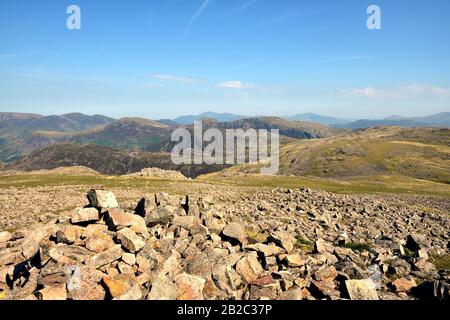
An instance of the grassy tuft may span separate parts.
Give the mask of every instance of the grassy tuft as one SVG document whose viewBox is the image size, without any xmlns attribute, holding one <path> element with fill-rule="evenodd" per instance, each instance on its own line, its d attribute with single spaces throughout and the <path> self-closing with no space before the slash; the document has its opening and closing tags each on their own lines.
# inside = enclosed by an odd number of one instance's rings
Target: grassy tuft
<svg viewBox="0 0 450 320">
<path fill-rule="evenodd" d="M 370 245 L 368 244 L 362 243 L 351 242 L 344 244 L 342 247 L 350 249 L 354 251 L 360 251 L 358 252 L 369 251 L 370 249 Z"/>
<path fill-rule="evenodd" d="M 431 255 L 430 260 L 438 270 L 443 270 L 450 271 L 450 254 L 437 255 L 435 254 L 433 255 Z"/>
<path fill-rule="evenodd" d="M 314 243 L 299 236 L 296 236 L 296 241 L 295 245 L 299 248 L 302 249 L 307 252 L 313 252 L 314 250 Z"/>
</svg>

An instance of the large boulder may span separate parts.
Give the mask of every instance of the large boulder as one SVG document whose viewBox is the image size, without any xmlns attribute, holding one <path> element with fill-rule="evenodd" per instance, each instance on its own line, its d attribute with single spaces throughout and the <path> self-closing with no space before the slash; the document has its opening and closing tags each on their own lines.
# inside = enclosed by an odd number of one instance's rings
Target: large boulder
<svg viewBox="0 0 450 320">
<path fill-rule="evenodd" d="M 103 277 L 103 283 L 109 295 L 113 298 L 119 297 L 123 295 L 129 291 L 132 287 L 136 285 L 136 277 L 131 274 L 119 274 L 112 277 L 108 276 Z"/>
<path fill-rule="evenodd" d="M 256 256 L 257 255 L 248 255 L 239 260 L 236 265 L 236 270 L 240 276 L 244 279 L 246 283 L 250 284 L 256 280 L 258 279 L 258 278 L 263 272 L 264 271 L 261 265 Z"/>
<path fill-rule="evenodd" d="M 87 196 L 91 206 L 94 207 L 107 210 L 107 209 L 120 207 L 113 192 L 102 190 L 92 190 L 88 192 Z"/>
<path fill-rule="evenodd" d="M 146 215 L 145 220 L 145 222 L 148 227 L 152 227 L 159 224 L 165 225 L 173 221 L 174 217 L 174 212 L 168 208 L 163 206 L 158 206 Z"/>
<path fill-rule="evenodd" d="M 98 268 L 109 264 L 121 258 L 123 252 L 121 248 L 121 245 L 115 245 L 115 246 L 105 251 L 99 253 L 91 257 L 86 261 L 86 265 L 91 266 Z"/>
<path fill-rule="evenodd" d="M 275 243 L 286 250 L 289 254 L 294 248 L 295 239 L 289 232 L 283 231 L 275 231 L 270 234 L 270 239 Z"/>
<path fill-rule="evenodd" d="M 100 219 L 100 215 L 98 209 L 94 208 L 83 208 L 78 210 L 72 214 L 71 221 L 74 224 L 92 222 L 98 221 Z"/>
<path fill-rule="evenodd" d="M 131 253 L 135 253 L 141 250 L 145 245 L 145 241 L 140 237 L 132 230 L 129 228 L 125 228 L 120 230 L 117 232 L 117 238 L 125 249 Z"/>
<path fill-rule="evenodd" d="M 103 277 L 103 273 L 91 267 L 77 265 L 79 266 L 76 266 L 70 279 L 68 283 L 67 288 L 69 296 L 72 300 L 103 300 L 105 297 L 105 291 L 100 284 Z"/>
<path fill-rule="evenodd" d="M 180 274 L 175 277 L 175 282 L 178 288 L 178 293 L 177 300 L 203 300 L 203 291 L 206 281 L 206 280 L 200 277 L 195 276 L 187 274 Z"/>
<path fill-rule="evenodd" d="M 376 286 L 374 282 L 370 279 L 364 279 L 360 280 L 345 280 L 345 287 L 347 291 L 349 298 L 353 300 L 379 300 L 378 294 L 376 290 Z"/>
<path fill-rule="evenodd" d="M 242 224 L 234 222 L 229 224 L 225 226 L 222 232 L 223 237 L 224 236 L 225 240 L 231 240 L 231 242 L 236 242 L 240 244 L 245 244 L 247 243 L 246 236 L 247 238 L 245 229 Z"/>
</svg>

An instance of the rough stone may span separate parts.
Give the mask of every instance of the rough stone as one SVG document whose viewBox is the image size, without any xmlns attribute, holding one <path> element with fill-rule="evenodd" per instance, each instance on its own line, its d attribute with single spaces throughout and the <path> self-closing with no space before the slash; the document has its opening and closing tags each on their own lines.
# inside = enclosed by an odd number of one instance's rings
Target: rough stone
<svg viewBox="0 0 450 320">
<path fill-rule="evenodd" d="M 88 198 L 91 206 L 93 207 L 105 209 L 115 208 L 119 207 L 119 205 L 114 194 L 112 192 L 103 190 L 91 190 L 87 195 Z"/>
<path fill-rule="evenodd" d="M 136 263 L 136 256 L 134 254 L 130 253 L 128 253 L 124 252 L 122 255 L 122 261 L 123 261 L 129 265 L 132 266 Z"/>
<path fill-rule="evenodd" d="M 169 277 L 165 272 L 159 272 L 152 283 L 151 290 L 147 296 L 147 300 L 176 300 L 178 296 L 178 286 L 174 282 L 174 280 Z"/>
<path fill-rule="evenodd" d="M 132 253 L 135 253 L 141 250 L 145 245 L 145 241 L 136 234 L 135 232 L 128 228 L 120 229 L 117 233 L 117 238 L 125 249 Z"/>
<path fill-rule="evenodd" d="M 391 284 L 393 288 L 396 292 L 407 292 L 411 290 L 413 288 L 417 286 L 417 285 L 414 279 L 413 279 L 399 278 L 401 279 L 394 280 Z"/>
<path fill-rule="evenodd" d="M 177 300 L 203 300 L 203 291 L 206 281 L 205 279 L 195 276 L 187 274 L 180 274 L 175 277 L 175 282 L 178 288 L 178 293 Z"/>
<path fill-rule="evenodd" d="M 107 291 L 112 298 L 115 298 L 125 294 L 134 286 L 136 285 L 136 280 L 134 275 L 128 274 L 119 274 L 113 277 L 107 276 L 103 277 L 103 282 Z"/>
<path fill-rule="evenodd" d="M 285 255 L 283 260 L 287 263 L 288 266 L 293 268 L 302 267 L 306 264 L 306 260 L 299 254 L 287 254 L 289 255 Z"/>
<path fill-rule="evenodd" d="M 267 245 L 259 243 L 256 244 L 248 245 L 244 247 L 244 249 L 249 250 L 255 251 L 263 253 L 265 257 L 269 257 L 279 255 L 284 253 L 285 251 L 281 248 L 277 246 L 271 245 Z"/>
<path fill-rule="evenodd" d="M 134 300 L 132 301 L 141 300 L 143 297 L 143 293 L 141 288 L 140 285 L 137 284 L 132 287 L 126 292 L 121 295 L 114 298 L 114 300 Z"/>
<path fill-rule="evenodd" d="M 0 243 L 3 243 L 9 241 L 13 238 L 13 236 L 10 232 L 4 231 L 2 232 L 0 232 Z"/>
<path fill-rule="evenodd" d="M 430 243 L 430 242 L 424 235 L 418 234 L 411 234 L 413 235 L 408 235 L 406 245 L 407 248 L 414 251 L 418 251 L 421 249 L 429 247 Z"/>
<path fill-rule="evenodd" d="M 225 227 L 222 232 L 223 236 L 227 239 L 232 239 L 230 240 L 236 241 L 241 244 L 245 244 L 247 243 L 246 238 L 246 234 L 245 229 L 241 224 L 237 223 L 231 223 L 226 226 Z"/>
<path fill-rule="evenodd" d="M 270 234 L 270 238 L 277 244 L 283 248 L 289 253 L 293 250 L 294 246 L 295 239 L 294 238 L 289 232 L 281 231 L 277 231 Z"/>
<path fill-rule="evenodd" d="M 336 270 L 333 266 L 324 265 L 314 273 L 314 278 L 319 281 L 332 281 L 336 278 L 338 274 Z"/>
<path fill-rule="evenodd" d="M 174 219 L 174 215 L 173 211 L 171 211 L 166 207 L 158 206 L 146 215 L 145 220 L 146 226 L 151 227 L 160 224 L 164 225 L 165 224 L 170 223 Z"/>
<path fill-rule="evenodd" d="M 89 237 L 85 240 L 85 242 L 86 248 L 92 251 L 97 253 L 105 251 L 115 246 L 115 244 L 113 240 L 110 236 L 103 232 L 95 232 Z"/>
<path fill-rule="evenodd" d="M 116 245 L 112 248 L 97 254 L 93 256 L 86 261 L 86 265 L 92 266 L 98 268 L 104 266 L 117 260 L 122 257 L 122 252 L 121 245 Z"/>
<path fill-rule="evenodd" d="M 99 271 L 93 268 L 88 267 L 84 266 L 76 266 L 70 279 L 67 286 L 70 298 L 74 300 L 103 300 L 105 297 L 105 292 L 100 284 L 103 274 Z"/>
<path fill-rule="evenodd" d="M 345 281 L 345 286 L 349 297 L 353 300 L 379 300 L 378 294 L 375 287 L 375 283 L 369 279 L 363 279 L 361 280 L 349 280 Z"/>
<path fill-rule="evenodd" d="M 67 295 L 66 286 L 65 282 L 57 285 L 49 287 L 44 288 L 38 291 L 38 299 L 43 300 L 67 300 Z"/>
<path fill-rule="evenodd" d="M 74 224 L 90 222 L 96 221 L 100 220 L 100 216 L 99 211 L 95 208 L 83 208 L 78 210 L 72 214 L 71 221 Z"/>
<path fill-rule="evenodd" d="M 254 255 L 249 255 L 242 258 L 242 259 L 238 261 L 236 266 L 236 270 L 241 277 L 243 278 L 246 283 L 250 284 L 253 282 L 258 279 L 259 275 L 261 275 L 264 271 L 260 263 Z"/>
</svg>

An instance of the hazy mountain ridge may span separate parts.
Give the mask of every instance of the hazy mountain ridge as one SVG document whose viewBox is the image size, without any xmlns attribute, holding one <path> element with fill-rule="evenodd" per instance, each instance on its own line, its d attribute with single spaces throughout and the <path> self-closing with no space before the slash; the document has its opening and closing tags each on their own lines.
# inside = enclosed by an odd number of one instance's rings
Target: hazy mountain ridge
<svg viewBox="0 0 450 320">
<path fill-rule="evenodd" d="M 207 111 L 209 112 L 205 112 L 198 115 L 191 115 L 181 116 L 171 120 L 179 124 L 185 125 L 189 125 L 193 124 L 194 121 L 198 121 L 203 119 L 204 118 L 208 118 L 217 120 L 219 122 L 225 122 L 243 119 L 248 117 L 249 116 L 238 115 L 230 113 L 221 113 L 211 112 Z"/>
<path fill-rule="evenodd" d="M 330 125 L 343 124 L 351 122 L 351 121 L 347 119 L 343 119 L 329 116 L 325 116 L 313 113 L 301 113 L 299 114 L 298 114 L 286 117 L 285 118 L 289 120 L 308 122 L 320 123 L 321 124 Z"/>
<path fill-rule="evenodd" d="M 90 143 L 120 149 L 139 149 L 154 152 L 164 151 L 170 152 L 174 145 L 171 141 L 171 134 L 174 127 L 161 122 L 139 118 L 123 118 L 106 125 L 98 126 L 84 131 L 42 130 L 34 130 L 10 140 L 5 140 L 0 149 L 0 160 L 7 161 L 16 160 L 36 149 L 46 147 L 58 143 L 74 143 L 85 144 Z M 214 126 L 220 129 L 254 128 L 259 129 L 280 129 L 280 134 L 286 137 L 306 139 L 326 137 L 342 133 L 343 129 L 337 129 L 317 124 L 296 122 L 274 117 L 262 117 L 228 122 L 217 122 L 213 120 L 204 122 L 204 129 Z M 193 131 L 193 126 L 185 126 L 188 130 Z"/>
<path fill-rule="evenodd" d="M 2 127 L 13 126 L 18 127 L 26 131 L 46 130 L 55 131 L 73 131 L 90 129 L 91 128 L 112 123 L 115 119 L 101 115 L 93 115 L 91 116 L 80 113 L 72 113 L 60 115 L 56 115 L 44 116 L 36 114 L 14 113 L 0 112 L 0 126 Z"/>
<path fill-rule="evenodd" d="M 130 150 L 137 149 L 153 152 L 170 152 L 174 145 L 171 141 L 171 133 L 175 127 L 184 127 L 193 133 L 193 125 L 180 125 L 169 119 L 156 121 L 140 118 L 124 118 L 117 120 L 99 115 L 88 116 L 80 113 L 72 113 L 59 116 L 43 116 L 35 114 L 5 113 L 0 113 L 0 161 L 11 162 L 38 149 L 43 148 L 59 143 L 65 143 L 94 144 L 113 148 Z M 204 130 L 210 127 L 214 127 L 224 131 L 228 129 L 279 129 L 282 137 L 282 143 L 288 143 L 290 139 L 311 139 L 324 138 L 346 134 L 346 127 L 353 129 L 391 125 L 401 125 L 405 127 L 432 127 L 432 123 L 447 123 L 450 113 L 443 113 L 422 117 L 409 118 L 397 116 L 390 117 L 385 120 L 359 120 L 346 125 L 329 126 L 311 122 L 294 121 L 279 117 L 260 117 L 246 118 L 223 122 L 218 121 L 212 117 L 206 120 L 205 116 L 225 115 L 227 117 L 241 117 L 237 115 L 226 114 L 202 113 Z M 314 114 L 302 114 L 306 117 L 317 119 L 321 117 Z M 334 121 L 334 117 L 323 117 L 322 121 Z M 422 125 L 418 125 L 420 120 Z"/>
<path fill-rule="evenodd" d="M 415 127 L 439 127 L 450 128 L 450 112 L 444 112 L 436 114 L 420 117 L 414 117 L 392 116 L 380 120 L 376 120 L 362 119 L 347 123 L 335 124 L 336 127 L 340 127 L 344 128 L 355 129 L 367 128 L 381 126 L 392 126 Z"/>
<path fill-rule="evenodd" d="M 359 119 L 353 120 L 317 114 L 315 113 L 301 113 L 289 116 L 281 116 L 281 118 L 292 121 L 311 122 L 335 127 L 339 128 L 356 129 L 366 128 L 380 126 L 393 126 L 416 127 L 450 127 L 450 112 L 443 112 L 435 114 L 419 117 L 411 117 L 394 115 L 381 119 Z M 259 118 L 264 116 L 253 116 L 253 117 L 227 113 L 204 112 L 198 115 L 183 116 L 170 120 L 179 124 L 190 125 L 195 121 L 201 120 L 205 118 L 213 119 L 219 122 L 227 122 L 241 120 L 249 118 Z"/>
</svg>

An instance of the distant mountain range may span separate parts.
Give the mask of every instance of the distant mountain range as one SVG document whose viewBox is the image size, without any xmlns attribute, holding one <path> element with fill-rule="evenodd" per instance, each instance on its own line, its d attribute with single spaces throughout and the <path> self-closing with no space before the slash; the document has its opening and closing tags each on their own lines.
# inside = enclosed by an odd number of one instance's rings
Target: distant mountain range
<svg viewBox="0 0 450 320">
<path fill-rule="evenodd" d="M 193 115 L 181 116 L 174 119 L 172 121 L 178 124 L 185 125 L 189 125 L 193 124 L 194 121 L 198 121 L 204 119 L 213 119 L 219 122 L 225 122 L 243 119 L 246 118 L 250 118 L 249 116 L 237 115 L 229 113 L 204 112 L 204 113 L 197 115 Z"/>
<path fill-rule="evenodd" d="M 425 127 L 450 127 L 450 113 L 443 113 L 422 117 L 407 117 L 393 116 L 380 120 L 359 120 L 351 122 L 342 119 L 309 113 L 299 114 L 285 118 L 277 117 L 248 117 L 227 113 L 206 112 L 196 116 L 192 115 L 177 118 L 172 120 L 166 119 L 157 121 L 138 118 L 123 118 L 118 120 L 100 115 L 86 115 L 79 113 L 72 113 L 60 115 L 44 116 L 36 114 L 14 113 L 0 113 L 0 162 L 12 162 L 38 149 L 61 143 L 94 144 L 121 150 L 141 150 L 151 152 L 169 152 L 174 145 L 170 138 L 174 127 L 184 127 L 191 131 L 193 120 L 209 119 L 204 121 L 204 129 L 212 126 L 221 130 L 242 128 L 267 129 L 279 129 L 283 139 L 309 139 L 330 137 L 340 135 L 350 130 L 384 126 Z"/>
<path fill-rule="evenodd" d="M 298 114 L 291 116 L 285 117 L 286 119 L 294 121 L 298 121 L 311 122 L 318 123 L 326 125 L 332 125 L 343 124 L 351 122 L 351 120 L 332 117 L 328 116 L 324 116 L 312 113 L 300 113 L 302 114 Z"/>
<path fill-rule="evenodd" d="M 343 128 L 354 129 L 358 129 L 374 127 L 385 126 L 392 126 L 415 127 L 441 127 L 450 128 L 450 112 L 444 112 L 436 114 L 422 117 L 411 117 L 391 116 L 384 119 L 378 120 L 359 120 L 347 123 L 336 124 L 335 126 Z"/>
<path fill-rule="evenodd" d="M 156 121 L 138 118 L 124 118 L 117 120 L 101 116 L 87 116 L 80 114 L 73 114 L 58 116 L 43 116 L 31 114 L 12 114 L 0 113 L 0 161 L 11 162 L 21 158 L 35 150 L 62 143 L 93 144 L 123 150 L 140 150 L 152 152 L 171 151 L 174 144 L 171 140 L 172 127 L 181 126 L 169 120 Z M 214 120 L 204 121 L 204 128 L 213 127 L 223 130 L 228 129 L 248 128 L 263 129 L 279 129 L 282 136 L 286 138 L 299 139 L 323 138 L 339 134 L 344 130 L 329 127 L 319 124 L 298 122 L 274 117 L 258 117 L 224 122 L 218 122 Z M 188 130 L 193 131 L 192 125 L 184 125 Z"/>
<path fill-rule="evenodd" d="M 358 129 L 382 126 L 426 127 L 450 127 L 450 111 L 421 117 L 412 117 L 392 116 L 382 119 L 363 119 L 353 120 L 342 118 L 338 118 L 329 116 L 325 116 L 313 113 L 303 113 L 281 117 L 287 120 L 316 123 L 341 128 L 354 129 Z M 160 120 L 171 126 L 182 125 L 189 125 L 196 121 L 204 119 L 213 119 L 219 122 L 226 122 L 240 120 L 254 117 L 240 115 L 228 113 L 222 113 L 207 112 L 197 115 L 192 115 L 179 117 L 171 120 Z"/>
<path fill-rule="evenodd" d="M 51 169 L 60 166 L 86 166 L 106 174 L 121 174 L 133 172 L 148 167 L 179 170 L 187 176 L 194 177 L 200 174 L 214 172 L 224 169 L 224 166 L 198 166 L 192 165 L 176 166 L 171 162 L 170 153 L 175 143 L 170 140 L 174 127 L 182 127 L 193 133 L 193 124 L 181 124 L 169 119 L 155 121 L 141 118 L 129 118 L 115 119 L 99 115 L 90 116 L 79 113 L 48 116 L 33 114 L 9 113 L 0 113 L 0 170 L 24 170 Z M 401 141 L 404 134 L 407 141 L 419 136 L 427 143 L 448 145 L 448 130 L 439 127 L 450 127 L 449 112 L 423 117 L 412 118 L 393 116 L 380 120 L 361 120 L 346 122 L 342 119 L 311 114 L 300 114 L 287 118 L 275 117 L 245 117 L 229 114 L 205 113 L 197 116 L 188 116 L 192 119 L 203 119 L 203 129 L 216 128 L 223 132 L 227 129 L 279 129 L 281 136 L 281 148 L 283 156 L 281 171 L 285 174 L 323 174 L 313 171 L 322 170 L 326 176 L 331 172 L 329 161 L 343 159 L 348 161 L 343 168 L 358 173 L 352 161 L 357 157 L 362 157 L 370 151 L 371 144 L 357 147 L 351 137 L 371 133 L 365 133 L 368 127 L 404 126 L 409 127 L 438 127 L 433 129 L 420 129 L 382 128 L 374 130 L 388 138 L 392 129 L 397 132 L 394 141 Z M 361 169 L 361 173 L 374 172 L 382 167 L 379 158 L 368 159 L 368 165 Z M 334 153 L 326 151 L 315 154 L 311 146 L 333 146 Z M 393 144 L 386 157 L 399 150 L 403 145 Z M 302 162 L 302 152 L 308 152 L 312 162 Z M 417 169 L 413 176 L 422 177 L 427 173 Z M 381 140 L 376 146 L 377 150 L 381 148 L 384 138 L 376 137 Z M 339 148 L 334 147 L 333 141 L 344 142 Z M 341 175 L 343 171 L 337 165 L 336 174 Z M 219 121 L 215 118 L 224 119 L 236 119 L 229 121 Z M 319 123 L 317 122 L 333 123 L 333 126 Z M 350 129 L 359 129 L 350 134 Z"/>
</svg>

